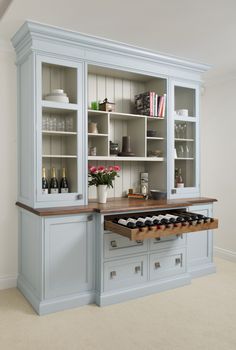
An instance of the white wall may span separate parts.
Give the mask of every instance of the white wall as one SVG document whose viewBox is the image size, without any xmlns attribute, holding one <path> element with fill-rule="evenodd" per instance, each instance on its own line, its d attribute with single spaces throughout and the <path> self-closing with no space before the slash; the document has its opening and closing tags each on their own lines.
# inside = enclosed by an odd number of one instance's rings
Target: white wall
<svg viewBox="0 0 236 350">
<path fill-rule="evenodd" d="M 17 210 L 15 206 L 16 196 L 16 180 L 17 176 L 16 155 L 16 74 L 14 62 L 14 53 L 5 52 L 0 49 L 0 148 L 1 152 L 0 173 L 0 260 L 0 289 L 14 286 L 16 282 L 17 268 Z"/>
<path fill-rule="evenodd" d="M 215 206 L 215 216 L 219 218 L 220 222 L 219 229 L 214 232 L 215 240 L 215 253 L 223 257 L 236 261 L 236 230 L 234 222 L 236 215 L 236 206 L 235 204 L 236 190 L 236 93 L 236 78 L 230 80 L 220 81 L 206 85 L 205 93 L 202 97 L 201 144 L 201 173 L 202 195 L 218 198 L 218 202 Z"/>
</svg>

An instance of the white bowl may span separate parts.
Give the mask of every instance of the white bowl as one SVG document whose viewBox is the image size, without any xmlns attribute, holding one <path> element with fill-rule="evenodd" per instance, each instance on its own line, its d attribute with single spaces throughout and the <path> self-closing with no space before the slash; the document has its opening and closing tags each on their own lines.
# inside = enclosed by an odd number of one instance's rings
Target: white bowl
<svg viewBox="0 0 236 350">
<path fill-rule="evenodd" d="M 55 95 L 60 94 L 64 94 L 64 90 L 62 89 L 53 89 L 50 94 L 51 95 L 57 94 Z"/>
<path fill-rule="evenodd" d="M 67 96 L 59 95 L 47 95 L 46 97 L 45 95 L 45 100 L 58 102 L 65 103 L 69 103 L 69 98 Z"/>
<path fill-rule="evenodd" d="M 179 116 L 188 117 L 188 109 L 180 109 L 176 111 Z"/>
</svg>

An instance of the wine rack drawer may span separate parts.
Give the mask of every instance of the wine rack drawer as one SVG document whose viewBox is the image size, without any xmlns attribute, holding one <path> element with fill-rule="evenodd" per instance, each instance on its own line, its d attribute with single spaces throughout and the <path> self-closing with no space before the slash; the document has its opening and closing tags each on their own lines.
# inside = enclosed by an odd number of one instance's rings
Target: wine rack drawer
<svg viewBox="0 0 236 350">
<path fill-rule="evenodd" d="M 128 238 L 114 233 L 108 233 L 104 234 L 104 257 L 107 258 L 111 258 L 130 254 L 146 252 L 147 250 L 147 241 L 140 240 L 134 241 L 129 240 Z"/>
<path fill-rule="evenodd" d="M 166 248 L 171 249 L 175 249 L 185 245 L 186 243 L 186 235 L 182 235 L 176 234 L 178 235 L 172 235 L 164 237 L 160 237 L 152 238 L 150 240 L 150 250 L 154 250 Z"/>
<path fill-rule="evenodd" d="M 124 259 L 117 261 L 112 261 L 104 263 L 104 291 L 106 291 L 125 288 L 139 284 L 147 281 L 147 256 L 136 256 L 136 257 Z"/>
<path fill-rule="evenodd" d="M 150 270 L 150 280 L 152 280 L 164 278 L 183 273 L 187 272 L 186 271 L 186 267 L 185 258 L 186 256 L 185 249 L 180 249 L 182 250 L 174 250 L 168 253 L 158 253 L 152 254 L 151 253 L 149 262 Z"/>
<path fill-rule="evenodd" d="M 218 219 L 211 219 L 211 222 L 207 223 L 202 223 L 194 225 L 184 226 L 180 225 L 177 227 L 174 226 L 170 228 L 163 226 L 165 225 L 137 228 L 132 229 L 118 224 L 108 220 L 105 220 L 104 227 L 105 229 L 126 237 L 133 241 L 149 239 L 154 238 L 164 237 L 174 235 L 179 235 L 191 232 L 197 232 L 212 229 L 218 228 Z"/>
</svg>

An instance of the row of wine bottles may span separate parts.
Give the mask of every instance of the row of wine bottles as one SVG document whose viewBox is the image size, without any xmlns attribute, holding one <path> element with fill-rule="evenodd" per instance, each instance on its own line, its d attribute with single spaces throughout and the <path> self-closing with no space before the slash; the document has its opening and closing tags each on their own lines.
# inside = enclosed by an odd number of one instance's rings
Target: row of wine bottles
<svg viewBox="0 0 236 350">
<path fill-rule="evenodd" d="M 163 225 L 167 227 L 180 226 L 196 225 L 202 223 L 210 223 L 213 219 L 201 214 L 199 214 L 188 212 L 176 212 L 172 211 L 171 213 L 157 213 L 159 215 L 134 217 L 118 218 L 113 219 L 113 222 L 129 228 L 136 228 L 148 226 L 148 227 L 155 226 L 161 226 Z"/>
<path fill-rule="evenodd" d="M 56 176 L 56 169 L 53 167 L 51 171 L 51 177 L 49 182 L 46 176 L 46 170 L 44 167 L 42 170 L 42 194 L 49 194 L 47 193 L 53 194 L 64 193 L 68 193 L 69 191 L 69 187 L 68 182 L 66 176 L 66 172 L 65 168 L 62 168 L 62 176 L 60 181 L 60 185 L 59 187 L 59 182 Z"/>
</svg>

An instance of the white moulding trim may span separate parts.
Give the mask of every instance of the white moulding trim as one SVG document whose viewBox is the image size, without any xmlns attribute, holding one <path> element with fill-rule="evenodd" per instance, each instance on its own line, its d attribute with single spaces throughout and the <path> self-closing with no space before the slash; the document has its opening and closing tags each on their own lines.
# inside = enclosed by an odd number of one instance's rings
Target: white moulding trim
<svg viewBox="0 0 236 350">
<path fill-rule="evenodd" d="M 15 274 L 11 275 L 6 275 L 0 276 L 0 290 L 6 289 L 13 288 L 17 286 L 17 275 Z"/>
<path fill-rule="evenodd" d="M 228 260 L 232 262 L 236 262 L 236 252 L 229 250 L 225 249 L 215 246 L 214 249 L 214 255 L 217 257 L 219 257 L 223 259 Z"/>
</svg>

